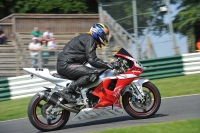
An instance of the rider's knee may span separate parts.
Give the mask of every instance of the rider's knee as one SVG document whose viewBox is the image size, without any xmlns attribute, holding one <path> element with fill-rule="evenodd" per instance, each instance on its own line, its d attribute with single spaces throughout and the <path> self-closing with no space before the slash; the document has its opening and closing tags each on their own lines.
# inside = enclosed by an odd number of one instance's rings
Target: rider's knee
<svg viewBox="0 0 200 133">
<path fill-rule="evenodd" d="M 90 74 L 89 81 L 92 82 L 96 81 L 99 77 L 99 73 L 95 71 L 95 73 Z"/>
</svg>

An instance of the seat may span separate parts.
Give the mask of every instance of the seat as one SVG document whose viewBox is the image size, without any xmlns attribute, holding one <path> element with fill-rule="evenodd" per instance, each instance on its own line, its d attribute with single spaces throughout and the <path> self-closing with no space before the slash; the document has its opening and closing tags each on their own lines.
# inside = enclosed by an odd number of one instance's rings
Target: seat
<svg viewBox="0 0 200 133">
<path fill-rule="evenodd" d="M 54 73 L 51 75 L 57 78 L 68 79 L 68 78 L 64 76 L 57 73 Z"/>
</svg>

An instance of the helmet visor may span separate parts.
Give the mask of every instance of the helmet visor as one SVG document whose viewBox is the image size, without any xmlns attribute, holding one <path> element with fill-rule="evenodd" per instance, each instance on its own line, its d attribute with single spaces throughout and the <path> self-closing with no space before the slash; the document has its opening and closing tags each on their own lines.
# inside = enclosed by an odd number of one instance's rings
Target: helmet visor
<svg viewBox="0 0 200 133">
<path fill-rule="evenodd" d="M 107 42 L 108 42 L 109 38 L 109 35 L 105 34 L 107 35 L 104 35 L 102 39 Z"/>
<path fill-rule="evenodd" d="M 100 39 L 103 45 L 108 44 L 109 35 L 105 35 L 101 38 Z"/>
</svg>

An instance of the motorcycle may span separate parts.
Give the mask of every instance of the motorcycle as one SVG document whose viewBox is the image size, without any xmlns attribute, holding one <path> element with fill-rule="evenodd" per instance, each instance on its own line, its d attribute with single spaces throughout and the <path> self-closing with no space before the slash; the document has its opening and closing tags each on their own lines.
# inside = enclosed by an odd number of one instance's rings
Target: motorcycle
<svg viewBox="0 0 200 133">
<path fill-rule="evenodd" d="M 49 70 L 45 68 L 22 68 L 33 76 L 36 76 L 55 84 L 54 88 L 45 87 L 44 86 L 45 90 L 37 93 L 31 100 L 28 106 L 28 117 L 32 125 L 36 128 L 42 131 L 49 131 L 61 129 L 68 121 L 71 112 L 76 114 L 72 119 L 72 121 L 90 120 L 91 119 L 106 117 L 110 117 L 120 115 L 124 113 L 124 109 L 130 116 L 140 119 L 148 118 L 154 115 L 158 110 L 160 106 L 161 102 L 161 96 L 159 91 L 157 87 L 147 79 L 138 76 L 144 71 L 144 68 L 140 62 L 135 59 L 123 48 L 122 48 L 113 56 L 117 59 L 114 60 L 122 65 L 121 66 L 112 70 L 110 69 L 104 69 L 94 68 L 99 71 L 100 75 L 98 80 L 88 85 L 83 87 L 80 91 L 73 95 L 76 99 L 78 103 L 71 103 L 64 99 L 60 93 L 60 91 L 66 87 L 66 85 L 70 85 L 72 81 L 63 76 L 56 73 L 50 74 Z M 89 63 L 84 64 L 89 67 L 93 68 Z"/>
</svg>

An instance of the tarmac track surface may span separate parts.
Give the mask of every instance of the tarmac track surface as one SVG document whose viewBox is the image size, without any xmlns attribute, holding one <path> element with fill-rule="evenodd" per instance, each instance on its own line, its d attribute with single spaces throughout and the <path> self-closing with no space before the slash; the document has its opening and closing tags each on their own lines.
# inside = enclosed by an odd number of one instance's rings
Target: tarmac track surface
<svg viewBox="0 0 200 133">
<path fill-rule="evenodd" d="M 162 99 L 162 102 L 160 108 L 156 114 L 151 118 L 147 119 L 135 119 L 131 117 L 127 114 L 126 113 L 123 115 L 115 117 L 92 120 L 88 121 L 72 122 L 71 119 L 68 122 L 61 130 L 53 131 L 49 133 L 80 133 L 96 131 L 104 130 L 110 128 L 117 128 L 121 127 L 138 125 L 151 123 L 168 122 L 166 121 L 182 120 L 189 119 L 200 118 L 200 94 L 196 94 L 198 95 L 193 95 L 187 96 L 177 97 Z M 25 119 L 12 120 L 10 121 L 0 122 L 0 133 L 40 133 L 42 132 L 33 127 L 27 118 L 23 118 Z M 74 116 L 72 113 L 70 118 Z"/>
</svg>

